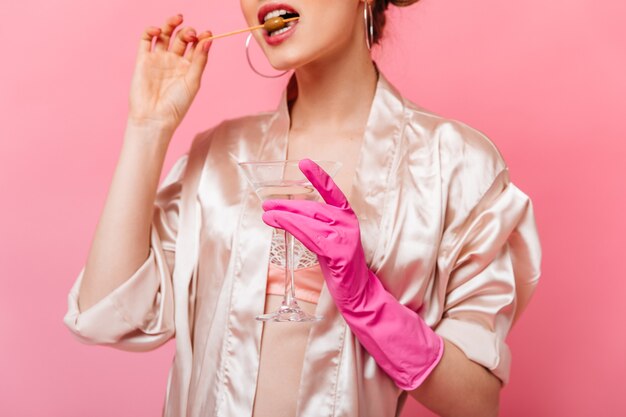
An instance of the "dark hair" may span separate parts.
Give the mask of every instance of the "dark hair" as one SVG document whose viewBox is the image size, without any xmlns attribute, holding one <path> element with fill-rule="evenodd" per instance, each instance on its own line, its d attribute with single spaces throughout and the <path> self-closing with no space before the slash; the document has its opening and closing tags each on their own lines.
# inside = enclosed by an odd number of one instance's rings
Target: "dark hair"
<svg viewBox="0 0 626 417">
<path fill-rule="evenodd" d="M 405 7 L 415 3 L 420 0 L 374 0 L 372 5 L 373 25 L 373 42 L 378 43 L 381 39 L 386 20 L 385 12 L 390 3 L 398 7 Z"/>
</svg>

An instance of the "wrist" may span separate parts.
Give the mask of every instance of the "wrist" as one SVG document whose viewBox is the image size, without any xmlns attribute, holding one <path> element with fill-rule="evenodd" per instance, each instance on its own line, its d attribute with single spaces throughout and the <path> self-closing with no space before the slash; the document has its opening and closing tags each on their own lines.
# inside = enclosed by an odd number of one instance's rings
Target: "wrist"
<svg viewBox="0 0 626 417">
<path fill-rule="evenodd" d="M 443 338 L 438 334 L 414 311 L 404 305 L 385 289 L 382 282 L 370 271 L 369 281 L 359 303 L 341 307 L 340 311 L 347 324 L 361 344 L 375 360 L 380 367 L 392 378 L 398 387 L 405 390 L 412 390 L 421 385 L 442 359 L 444 347 Z"/>
<path fill-rule="evenodd" d="M 327 261 L 320 260 L 320 267 L 324 276 L 325 276 L 328 287 L 337 308 L 342 314 L 358 313 L 368 309 L 368 294 L 371 290 L 371 285 L 370 280 L 378 278 L 366 267 L 354 270 L 342 272 L 352 278 L 348 279 L 335 272 L 335 267 L 328 265 Z"/>
<path fill-rule="evenodd" d="M 129 119 L 128 118 L 125 130 L 124 137 L 125 142 L 142 142 L 149 145 L 167 148 L 176 128 L 156 122 L 145 122 Z"/>
<path fill-rule="evenodd" d="M 381 300 L 380 296 L 382 291 L 387 292 L 378 278 L 369 268 L 365 267 L 363 270 L 356 273 L 364 278 L 356 281 L 360 284 L 354 288 L 350 297 L 345 297 L 340 300 L 339 309 L 342 313 L 350 313 L 363 314 L 374 311 Z"/>
<path fill-rule="evenodd" d="M 131 117 L 129 116 L 126 120 L 126 125 L 127 129 L 131 129 L 155 132 L 159 132 L 163 134 L 172 136 L 176 130 L 178 126 L 168 122 L 163 121 L 158 119 L 138 118 Z"/>
</svg>

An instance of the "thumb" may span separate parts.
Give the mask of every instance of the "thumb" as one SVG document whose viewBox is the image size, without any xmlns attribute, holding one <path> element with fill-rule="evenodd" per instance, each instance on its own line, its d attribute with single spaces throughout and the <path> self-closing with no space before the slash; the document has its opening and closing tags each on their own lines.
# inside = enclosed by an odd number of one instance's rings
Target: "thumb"
<svg viewBox="0 0 626 417">
<path fill-rule="evenodd" d="M 188 74 L 191 79 L 195 80 L 199 83 L 207 63 L 208 59 L 208 55 L 210 48 L 212 44 L 212 40 L 208 40 L 204 39 L 199 42 L 193 52 L 191 63 Z M 212 32 L 208 32 L 208 37 L 212 36 Z"/>
</svg>

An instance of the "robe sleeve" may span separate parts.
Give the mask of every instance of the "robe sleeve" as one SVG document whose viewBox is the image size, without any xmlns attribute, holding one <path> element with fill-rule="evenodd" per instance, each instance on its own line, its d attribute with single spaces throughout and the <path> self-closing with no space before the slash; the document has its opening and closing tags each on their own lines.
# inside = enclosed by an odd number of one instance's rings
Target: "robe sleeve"
<svg viewBox="0 0 626 417">
<path fill-rule="evenodd" d="M 127 280 L 98 302 L 84 311 L 80 312 L 77 301 L 85 267 L 83 267 L 70 290 L 68 297 L 68 308 L 63 322 L 81 343 L 105 345 L 128 351 L 145 351 L 154 349 L 167 341 L 175 334 L 174 318 L 174 304 L 172 278 L 183 177 L 187 163 L 188 154 L 184 154 L 174 164 L 157 190 L 150 233 L 150 249 L 147 259 Z"/>
<path fill-rule="evenodd" d="M 442 279 L 447 282 L 443 316 L 435 328 L 435 332 L 459 347 L 469 359 L 482 365 L 500 379 L 504 387 L 510 378 L 511 354 L 506 338 L 513 325 L 528 303 L 537 285 L 540 274 L 541 250 L 531 199 L 510 181 L 508 168 L 504 166 L 482 193 L 457 190 L 459 199 L 471 199 L 471 203 L 463 202 L 444 231 L 438 261 Z M 464 181 L 472 180 L 466 177 Z M 481 180 L 474 182 L 480 184 Z"/>
</svg>

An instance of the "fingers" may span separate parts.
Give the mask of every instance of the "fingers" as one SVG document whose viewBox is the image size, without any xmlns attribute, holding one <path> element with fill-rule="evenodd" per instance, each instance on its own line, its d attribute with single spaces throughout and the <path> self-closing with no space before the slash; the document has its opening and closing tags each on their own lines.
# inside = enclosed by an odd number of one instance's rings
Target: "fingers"
<svg viewBox="0 0 626 417">
<path fill-rule="evenodd" d="M 175 36 L 174 35 L 174 40 L 170 50 L 178 55 L 183 56 L 185 53 L 188 44 L 197 42 L 196 32 L 193 28 L 185 27 L 177 32 Z"/>
<path fill-rule="evenodd" d="M 309 159 L 304 159 L 299 162 L 299 168 L 311 183 L 317 190 L 325 202 L 336 207 L 344 209 L 349 208 L 349 204 L 344 194 L 337 186 L 329 175 L 316 163 Z"/>
<path fill-rule="evenodd" d="M 262 206 L 265 211 L 276 210 L 286 211 L 304 216 L 330 224 L 335 224 L 337 215 L 331 211 L 334 210 L 338 210 L 336 208 L 327 204 L 322 204 L 314 201 L 300 200 L 288 200 L 279 199 L 275 200 L 265 200 L 262 204 Z"/>
<path fill-rule="evenodd" d="M 263 213 L 262 218 L 264 222 L 270 226 L 285 230 L 290 233 L 306 247 L 311 251 L 320 256 L 327 256 L 323 247 L 323 242 L 332 234 L 336 232 L 325 224 L 302 215 L 287 212 L 271 210 Z"/>
<path fill-rule="evenodd" d="M 150 52 L 152 45 L 152 39 L 160 34 L 161 30 L 160 28 L 151 26 L 146 28 L 142 34 L 141 37 L 139 51 L 142 52 Z"/>
<path fill-rule="evenodd" d="M 182 23 L 183 19 L 182 15 L 178 14 L 167 19 L 166 23 L 162 26 L 161 31 L 157 40 L 155 44 L 155 50 L 160 50 L 165 51 L 169 49 L 170 39 L 175 28 Z"/>
<path fill-rule="evenodd" d="M 202 41 L 211 36 L 211 32 L 209 31 L 205 31 L 197 35 L 194 42 L 190 44 L 192 45 L 186 50 L 184 56 L 187 60 L 192 61 L 194 54 L 195 50 L 198 48 L 202 48 L 202 46 L 206 43 Z M 198 45 L 201 44 L 203 45 Z"/>
<path fill-rule="evenodd" d="M 213 35 L 208 30 L 206 37 L 204 37 L 197 42 L 189 53 L 191 56 L 191 64 L 187 74 L 189 83 L 199 83 L 208 60 L 208 53 L 212 44 L 212 40 L 205 39 Z"/>
</svg>

